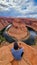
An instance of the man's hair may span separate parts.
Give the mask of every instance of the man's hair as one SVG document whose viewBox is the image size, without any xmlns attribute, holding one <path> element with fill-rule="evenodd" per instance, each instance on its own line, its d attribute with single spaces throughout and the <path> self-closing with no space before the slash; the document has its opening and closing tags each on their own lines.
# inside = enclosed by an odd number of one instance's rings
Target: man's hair
<svg viewBox="0 0 37 65">
<path fill-rule="evenodd" d="M 17 42 L 14 42 L 14 48 L 16 51 L 19 47 Z"/>
</svg>

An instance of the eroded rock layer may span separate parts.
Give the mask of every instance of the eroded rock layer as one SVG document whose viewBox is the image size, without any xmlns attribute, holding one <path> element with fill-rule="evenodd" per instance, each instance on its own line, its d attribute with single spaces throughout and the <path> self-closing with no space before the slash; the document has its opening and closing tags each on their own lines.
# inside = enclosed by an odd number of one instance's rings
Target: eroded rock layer
<svg viewBox="0 0 37 65">
<path fill-rule="evenodd" d="M 0 17 L 0 30 L 1 30 L 10 23 L 12 23 L 14 21 L 20 21 L 25 23 L 27 27 L 28 26 L 32 28 L 36 31 L 37 31 L 37 19 L 33 18 L 12 18 Z"/>
<path fill-rule="evenodd" d="M 9 35 L 18 40 L 20 40 L 24 39 L 29 36 L 29 34 L 27 29 L 24 23 L 19 21 L 16 21 L 15 23 L 15 20 L 12 24 L 12 26 L 7 32 Z"/>
</svg>

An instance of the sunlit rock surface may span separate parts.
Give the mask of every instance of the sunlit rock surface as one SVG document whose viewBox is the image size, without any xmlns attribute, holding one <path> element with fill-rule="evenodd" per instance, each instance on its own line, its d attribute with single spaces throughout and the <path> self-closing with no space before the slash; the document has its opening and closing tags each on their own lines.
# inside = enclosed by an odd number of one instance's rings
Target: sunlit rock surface
<svg viewBox="0 0 37 65">
<path fill-rule="evenodd" d="M 18 40 L 20 40 L 24 39 L 29 36 L 29 34 L 27 29 L 24 23 L 19 21 L 14 21 L 11 28 L 6 32 L 12 37 Z"/>
<path fill-rule="evenodd" d="M 13 43 L 8 45 L 9 46 L 4 46 L 0 48 L 0 65 L 21 65 L 19 64 L 24 65 L 37 65 L 37 50 L 34 48 L 30 46 L 29 46 L 22 42 L 18 42 L 18 45 L 24 48 L 24 54 L 21 60 L 17 61 L 19 60 L 14 60 L 14 58 L 12 54 L 11 55 L 11 50 L 13 47 Z"/>
<path fill-rule="evenodd" d="M 0 17 L 0 30 L 1 30 L 10 23 L 12 23 L 14 21 L 20 21 L 25 23 L 27 27 L 28 26 L 32 28 L 36 31 L 37 31 L 37 19 L 33 18 L 12 18 Z"/>
<path fill-rule="evenodd" d="M 26 44 L 26 43 L 23 43 L 23 42 L 18 42 L 19 45 L 21 46 L 24 47 L 24 54 L 22 58 L 20 61 L 14 60 L 14 58 L 13 55 L 11 54 L 11 48 L 13 48 L 13 43 L 12 44 L 10 44 L 8 42 L 6 43 L 6 42 L 3 42 L 1 43 L 1 47 L 0 47 L 0 65 L 20 65 L 21 64 L 21 65 L 37 65 L 37 45 L 36 46 L 33 46 L 32 47 Z M 37 34 L 37 19 L 33 19 L 33 18 L 6 18 L 6 17 L 0 17 L 0 31 L 3 30 L 7 26 L 10 24 L 14 25 L 11 28 L 9 28 L 8 32 L 7 32 L 10 36 L 13 36 L 14 35 L 16 37 L 16 39 L 20 40 L 20 39 L 22 39 L 22 38 L 28 38 L 29 35 L 27 35 L 28 34 L 28 31 L 26 26 L 27 26 L 31 28 L 36 31 Z M 16 33 L 15 35 L 14 33 Z M 19 33 L 21 34 L 19 35 Z M 18 36 L 17 36 L 18 33 Z M 37 41 L 37 39 L 36 40 Z M 37 44 L 37 42 L 36 43 Z M 12 28 L 13 28 L 13 29 Z M 17 30 L 16 29 L 17 29 Z M 16 32 L 15 31 L 16 31 Z M 12 33 L 13 33 L 13 34 Z M 19 36 L 20 36 L 20 37 Z M 7 43 L 8 43 L 8 44 Z"/>
<path fill-rule="evenodd" d="M 0 16 L 0 31 L 6 27 L 8 24 L 9 26 L 9 24 L 5 18 L 1 18 Z"/>
</svg>

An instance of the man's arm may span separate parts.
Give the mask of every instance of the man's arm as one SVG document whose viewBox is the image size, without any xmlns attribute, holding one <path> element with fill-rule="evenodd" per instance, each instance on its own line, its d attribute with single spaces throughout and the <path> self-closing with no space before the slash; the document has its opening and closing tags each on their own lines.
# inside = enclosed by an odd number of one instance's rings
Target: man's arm
<svg viewBox="0 0 37 65">
<path fill-rule="evenodd" d="M 24 52 L 22 52 L 21 57 L 23 56 Z"/>
</svg>

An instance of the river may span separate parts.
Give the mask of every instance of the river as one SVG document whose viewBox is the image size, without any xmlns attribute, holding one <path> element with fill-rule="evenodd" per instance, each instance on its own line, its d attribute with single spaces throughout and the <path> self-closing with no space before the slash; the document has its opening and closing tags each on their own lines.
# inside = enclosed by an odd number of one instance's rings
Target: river
<svg viewBox="0 0 37 65">
<path fill-rule="evenodd" d="M 29 45 L 31 45 L 35 44 L 35 37 L 37 36 L 37 32 L 35 32 L 32 28 L 28 27 L 27 28 L 30 34 L 30 36 L 27 40 L 23 40 L 23 42 Z M 9 25 L 5 30 L 3 34 L 3 35 L 6 39 L 7 41 L 12 43 L 13 42 L 15 41 L 12 37 L 8 35 L 6 31 L 13 25 Z"/>
<path fill-rule="evenodd" d="M 30 34 L 30 37 L 26 40 L 24 40 L 25 43 L 29 45 L 31 45 L 35 44 L 35 37 L 37 36 L 37 32 L 32 29 L 33 28 L 27 27 L 28 30 Z"/>
</svg>

